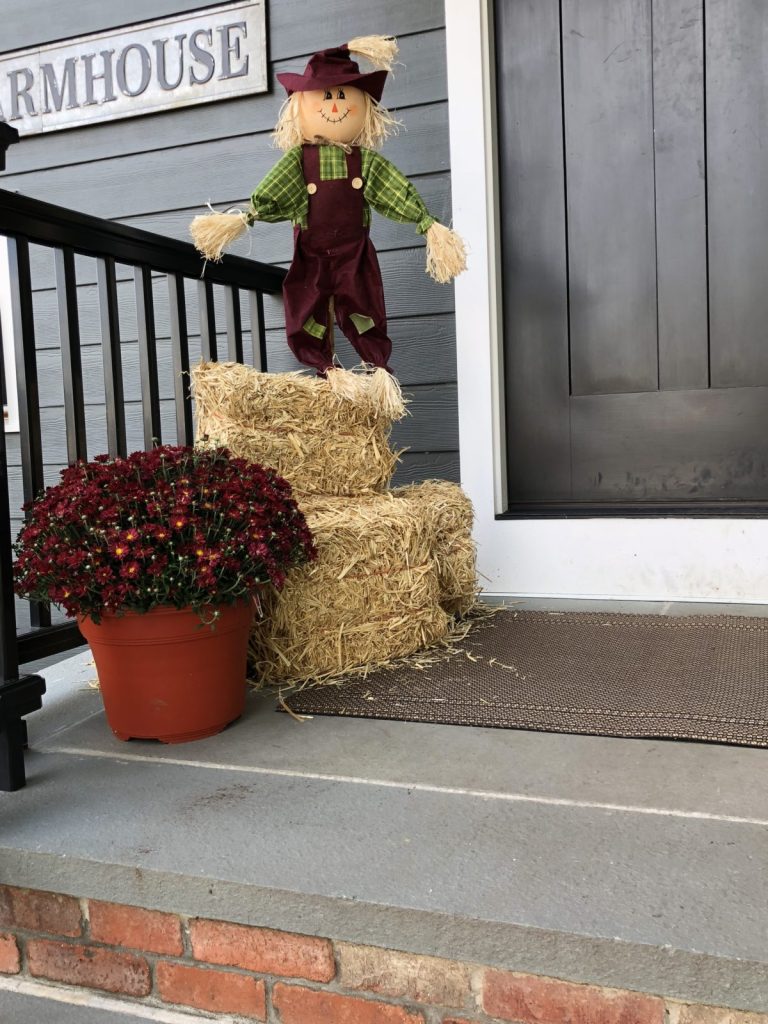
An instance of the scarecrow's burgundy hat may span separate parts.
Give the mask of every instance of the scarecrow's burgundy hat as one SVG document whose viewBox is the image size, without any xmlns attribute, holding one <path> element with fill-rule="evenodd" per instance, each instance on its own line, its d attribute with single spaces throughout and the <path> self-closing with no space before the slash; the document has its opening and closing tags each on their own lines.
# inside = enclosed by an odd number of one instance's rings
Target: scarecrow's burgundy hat
<svg viewBox="0 0 768 1024">
<path fill-rule="evenodd" d="M 289 73 L 279 73 L 276 77 L 285 88 L 290 96 L 295 92 L 324 89 L 347 85 L 352 85 L 366 92 L 378 102 L 381 98 L 387 74 L 387 70 L 378 70 L 362 74 L 358 64 L 351 59 L 349 50 L 346 45 L 316 52 L 310 59 L 303 74 Z"/>
</svg>

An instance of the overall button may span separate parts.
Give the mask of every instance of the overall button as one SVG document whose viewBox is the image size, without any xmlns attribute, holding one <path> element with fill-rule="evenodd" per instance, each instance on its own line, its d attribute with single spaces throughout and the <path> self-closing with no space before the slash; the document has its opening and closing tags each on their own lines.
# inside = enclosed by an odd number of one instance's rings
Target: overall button
<svg viewBox="0 0 768 1024">
<path fill-rule="evenodd" d="M 358 190 L 363 187 L 363 181 L 361 177 L 356 177 L 352 179 L 351 184 L 354 189 Z"/>
<path fill-rule="evenodd" d="M 307 191 L 310 195 L 314 195 L 317 191 L 317 185 L 314 183 L 309 183 L 307 186 Z"/>
</svg>

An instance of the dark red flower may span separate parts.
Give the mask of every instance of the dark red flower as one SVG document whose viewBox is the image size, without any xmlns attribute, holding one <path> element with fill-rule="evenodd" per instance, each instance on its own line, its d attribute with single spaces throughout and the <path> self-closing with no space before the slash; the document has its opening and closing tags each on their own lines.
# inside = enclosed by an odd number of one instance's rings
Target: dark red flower
<svg viewBox="0 0 768 1024">
<path fill-rule="evenodd" d="M 62 471 L 60 483 L 24 507 L 29 516 L 17 539 L 16 592 L 24 598 L 61 604 L 69 614 L 89 614 L 96 618 L 105 610 L 147 611 L 158 603 L 198 607 L 220 600 L 232 602 L 251 593 L 257 582 L 268 579 L 282 587 L 288 568 L 317 556 L 311 534 L 286 482 L 272 470 L 230 456 L 226 450 L 165 446 L 119 458 L 102 455 L 89 462 L 79 461 Z"/>
</svg>

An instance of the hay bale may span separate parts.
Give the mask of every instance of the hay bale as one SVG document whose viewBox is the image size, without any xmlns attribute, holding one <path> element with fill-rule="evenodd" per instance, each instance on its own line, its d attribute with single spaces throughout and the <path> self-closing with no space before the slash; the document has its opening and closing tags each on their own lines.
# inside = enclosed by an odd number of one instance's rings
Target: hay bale
<svg viewBox="0 0 768 1024">
<path fill-rule="evenodd" d="M 384 370 L 369 374 L 330 370 L 327 380 L 302 373 L 266 374 L 236 363 L 202 363 L 192 371 L 198 443 L 226 445 L 235 455 L 275 467 L 292 485 L 319 549 L 318 561 L 291 572 L 282 593 L 271 591 L 265 599 L 265 617 L 254 626 L 249 662 L 255 679 L 276 684 L 331 679 L 360 666 L 378 665 L 427 647 L 448 636 L 454 616 L 464 614 L 474 603 L 477 591 L 471 503 L 456 484 L 438 480 L 386 491 L 398 457 L 387 444 L 392 422 L 406 411 L 396 385 Z"/>
<path fill-rule="evenodd" d="M 480 588 L 476 568 L 476 548 L 472 538 L 473 508 L 470 500 L 459 485 L 445 480 L 429 480 L 422 483 L 394 489 L 391 493 L 400 500 L 407 501 L 431 522 L 433 537 L 432 553 L 437 568 L 440 593 L 439 602 L 444 611 L 453 616 L 463 616 L 474 606 Z"/>
<path fill-rule="evenodd" d="M 271 684 L 330 679 L 361 666 L 374 666 L 422 649 L 448 636 L 453 617 L 466 612 L 476 600 L 475 550 L 471 539 L 472 505 L 457 485 L 444 481 L 429 481 L 380 494 L 354 498 L 305 497 L 300 504 L 318 546 L 318 561 L 291 572 L 284 590 L 267 598 L 265 619 L 256 624 L 250 645 L 253 676 Z"/>
<path fill-rule="evenodd" d="M 393 420 L 405 415 L 405 407 L 396 384 L 384 370 L 369 374 L 338 370 L 329 371 L 328 380 L 301 373 L 266 374 L 237 363 L 201 363 L 192 370 L 191 377 L 196 409 L 196 443 L 227 446 L 236 456 L 271 466 L 290 482 L 297 494 L 356 495 L 381 491 L 388 485 L 400 454 L 390 449 L 388 441 Z"/>
<path fill-rule="evenodd" d="M 307 497 L 300 503 L 318 547 L 318 561 L 291 572 L 282 593 L 273 592 L 266 602 L 265 618 L 255 625 L 251 643 L 251 666 L 254 679 L 273 684 L 333 678 L 355 667 L 379 664 L 414 652 L 447 636 L 452 618 L 440 607 L 440 579 L 433 549 L 435 542 L 434 521 L 415 500 L 401 500 L 395 492 L 353 498 Z"/>
</svg>

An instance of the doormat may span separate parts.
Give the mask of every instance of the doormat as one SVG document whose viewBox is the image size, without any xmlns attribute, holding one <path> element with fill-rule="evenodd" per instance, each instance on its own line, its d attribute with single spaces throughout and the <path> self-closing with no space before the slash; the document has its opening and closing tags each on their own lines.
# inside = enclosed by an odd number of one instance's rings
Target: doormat
<svg viewBox="0 0 768 1024">
<path fill-rule="evenodd" d="M 422 722 L 624 737 L 695 740 L 768 747 L 768 619 L 737 616 L 666 616 L 602 613 L 563 613 L 504 610 L 477 623 L 453 654 L 426 667 L 407 663 L 372 671 L 368 676 L 305 689 L 283 696 L 289 710 L 296 714 L 348 716 Z"/>
</svg>

